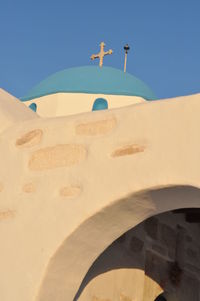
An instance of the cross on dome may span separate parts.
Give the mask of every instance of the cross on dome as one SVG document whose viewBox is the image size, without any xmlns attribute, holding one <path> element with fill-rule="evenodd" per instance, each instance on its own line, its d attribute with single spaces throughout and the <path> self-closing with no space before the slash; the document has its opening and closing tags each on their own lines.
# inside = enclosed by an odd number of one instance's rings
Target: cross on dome
<svg viewBox="0 0 200 301">
<path fill-rule="evenodd" d="M 90 57 L 91 59 L 92 60 L 93 60 L 97 58 L 99 58 L 99 66 L 101 67 L 103 66 L 103 62 L 104 56 L 109 55 L 110 55 L 114 52 L 113 51 L 111 48 L 110 50 L 105 52 L 104 50 L 105 44 L 104 42 L 101 42 L 100 47 L 100 52 L 98 54 L 94 54 Z"/>
</svg>

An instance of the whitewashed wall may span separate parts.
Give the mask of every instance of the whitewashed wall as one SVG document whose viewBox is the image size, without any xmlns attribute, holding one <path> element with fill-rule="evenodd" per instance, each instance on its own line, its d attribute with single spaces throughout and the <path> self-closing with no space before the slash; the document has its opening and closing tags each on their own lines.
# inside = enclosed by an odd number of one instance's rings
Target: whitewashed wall
<svg viewBox="0 0 200 301">
<path fill-rule="evenodd" d="M 109 109 L 113 108 L 117 108 L 133 104 L 140 103 L 146 101 L 140 97 L 131 96 L 111 95 L 96 94 L 74 93 L 57 93 L 55 94 L 48 95 L 34 99 L 33 100 L 24 102 L 24 104 L 28 106 L 33 103 L 36 103 L 37 107 L 37 114 L 43 117 L 63 116 L 77 114 L 85 112 L 91 112 L 93 105 L 94 101 L 98 98 L 103 98 L 107 100 Z"/>
</svg>

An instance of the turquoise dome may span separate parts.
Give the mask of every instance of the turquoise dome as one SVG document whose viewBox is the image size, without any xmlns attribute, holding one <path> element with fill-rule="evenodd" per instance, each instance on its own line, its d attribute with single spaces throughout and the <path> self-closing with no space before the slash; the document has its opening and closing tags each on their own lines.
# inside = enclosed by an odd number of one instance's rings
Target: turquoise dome
<svg viewBox="0 0 200 301">
<path fill-rule="evenodd" d="M 125 73 L 121 70 L 109 67 L 104 67 L 100 68 L 97 66 L 86 66 L 84 67 L 77 67 L 64 70 L 56 73 L 50 76 L 41 82 L 31 90 L 28 94 L 21 98 L 22 102 L 23 101 L 31 100 L 43 96 L 62 92 L 67 93 L 81 93 L 102 94 L 136 96 L 142 97 L 147 100 L 152 100 L 156 98 L 154 94 L 148 86 L 140 80 L 128 73 Z"/>
</svg>

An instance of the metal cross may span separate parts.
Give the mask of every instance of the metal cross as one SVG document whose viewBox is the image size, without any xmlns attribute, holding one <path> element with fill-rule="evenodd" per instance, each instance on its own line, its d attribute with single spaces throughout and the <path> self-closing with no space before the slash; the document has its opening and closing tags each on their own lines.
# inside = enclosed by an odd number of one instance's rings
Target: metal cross
<svg viewBox="0 0 200 301">
<path fill-rule="evenodd" d="M 97 54 L 96 55 L 94 54 L 90 57 L 92 61 L 93 60 L 97 58 L 101 59 L 100 60 L 99 62 L 99 66 L 101 67 L 103 66 L 103 62 L 104 56 L 109 55 L 110 55 L 114 52 L 113 51 L 111 48 L 110 50 L 106 52 L 104 51 L 105 43 L 103 42 L 101 42 L 100 47 L 100 52 Z"/>
</svg>

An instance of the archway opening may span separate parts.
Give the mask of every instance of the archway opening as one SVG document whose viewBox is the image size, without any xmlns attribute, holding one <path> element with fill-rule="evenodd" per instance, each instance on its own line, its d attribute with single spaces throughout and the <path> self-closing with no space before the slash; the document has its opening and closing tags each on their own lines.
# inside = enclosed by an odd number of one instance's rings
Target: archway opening
<svg viewBox="0 0 200 301">
<path fill-rule="evenodd" d="M 200 209 L 194 208 L 181 208 L 156 215 L 147 219 L 135 227 L 126 232 L 111 244 L 96 260 L 90 268 L 83 281 L 74 301 L 111 301 L 115 300 L 126 301 L 134 300 L 139 301 L 140 297 L 144 301 L 198 301 L 200 296 L 200 244 L 199 240 L 200 232 Z"/>
<path fill-rule="evenodd" d="M 184 208 L 200 208 L 200 189 L 192 186 L 171 185 L 166 187 L 150 188 L 127 195 L 116 200 L 111 203 L 106 207 L 100 208 L 96 213 L 85 219 L 83 223 L 78 226 L 73 233 L 66 237 L 62 243 L 56 250 L 50 260 L 41 284 L 37 300 L 47 300 L 52 301 L 56 299 L 60 301 L 69 300 L 78 300 L 82 295 L 94 278 L 96 272 L 96 278 L 106 270 L 96 270 L 90 279 L 88 274 L 97 262 L 103 255 L 107 249 L 120 241 L 124 239 L 123 236 L 133 228 L 134 229 L 151 217 L 155 218 L 161 213 L 170 213 L 172 217 L 173 210 Z M 140 251 L 136 257 L 136 252 L 131 256 L 132 262 L 131 269 L 139 270 L 145 272 L 145 287 L 151 287 L 152 279 L 156 285 L 155 290 L 151 299 L 153 301 L 163 290 L 167 290 L 165 283 L 166 283 L 165 272 L 169 273 L 169 267 L 171 262 L 164 261 L 163 268 L 160 269 L 161 272 L 157 271 L 157 257 L 159 260 L 162 254 L 155 253 L 155 249 L 154 252 L 148 252 L 146 256 L 140 259 Z M 193 288 L 194 293 L 192 297 L 188 295 L 187 285 L 182 287 L 182 295 L 187 297 L 185 300 L 199 301 L 198 290 L 196 280 L 187 275 L 183 280 Z M 113 265 L 112 269 L 107 268 L 107 272 L 118 270 L 114 264 L 118 258 L 114 256 L 110 256 L 110 261 Z M 156 263 L 150 270 L 146 262 Z M 177 273 L 177 265 L 172 264 L 172 271 Z M 122 267 L 118 259 L 117 263 L 119 271 Z M 142 269 L 140 268 L 139 264 L 143 264 Z M 148 293 L 147 300 L 150 301 Z M 109 287 L 108 282 L 105 287 Z M 162 264 L 163 260 L 158 261 Z M 125 239 L 126 243 L 130 241 Z M 176 276 L 176 282 L 179 277 Z M 172 227 L 171 223 L 168 227 Z M 137 238 L 141 239 L 141 235 Z M 146 247 L 144 252 L 146 255 Z M 137 265 L 133 265 L 136 261 Z M 121 253 L 117 252 L 118 256 Z"/>
</svg>

